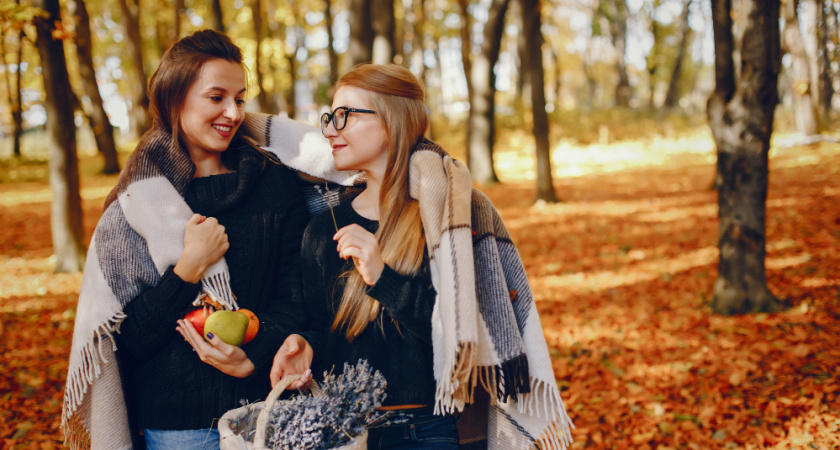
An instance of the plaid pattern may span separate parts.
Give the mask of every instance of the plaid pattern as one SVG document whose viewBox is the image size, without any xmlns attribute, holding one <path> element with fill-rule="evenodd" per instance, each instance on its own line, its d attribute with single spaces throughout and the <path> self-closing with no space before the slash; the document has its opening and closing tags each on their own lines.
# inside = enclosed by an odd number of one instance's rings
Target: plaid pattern
<svg viewBox="0 0 840 450">
<path fill-rule="evenodd" d="M 453 159 L 434 143 L 425 140 L 415 149 L 410 162 L 410 195 L 418 200 L 430 258 L 432 278 L 439 296 L 433 314 L 434 371 L 437 384 L 435 412 L 463 411 L 467 407 L 471 414 L 478 414 L 487 427 L 473 427 L 486 435 L 462 435 L 464 442 L 481 443 L 485 440 L 489 449 L 555 448 L 564 449 L 571 444 L 572 422 L 567 414 L 555 382 L 547 347 L 528 281 L 519 255 L 497 211 L 487 197 L 472 188 L 468 170 L 462 163 Z M 474 406 L 477 385 L 489 394 L 489 403 L 483 406 Z"/>
</svg>

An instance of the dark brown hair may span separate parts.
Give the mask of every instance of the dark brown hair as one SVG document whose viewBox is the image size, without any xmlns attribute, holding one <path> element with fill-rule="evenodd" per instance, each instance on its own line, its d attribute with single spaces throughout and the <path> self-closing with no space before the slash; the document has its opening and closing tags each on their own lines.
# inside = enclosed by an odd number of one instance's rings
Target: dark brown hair
<svg viewBox="0 0 840 450">
<path fill-rule="evenodd" d="M 162 127 L 171 133 L 173 140 L 177 142 L 180 135 L 180 115 L 187 93 L 206 62 L 213 59 L 220 59 L 239 64 L 245 72 L 241 49 L 234 44 L 227 35 L 210 29 L 198 31 L 189 36 L 183 38 L 174 44 L 165 52 L 155 73 L 151 78 L 149 87 L 150 105 L 149 111 L 154 125 Z"/>
</svg>

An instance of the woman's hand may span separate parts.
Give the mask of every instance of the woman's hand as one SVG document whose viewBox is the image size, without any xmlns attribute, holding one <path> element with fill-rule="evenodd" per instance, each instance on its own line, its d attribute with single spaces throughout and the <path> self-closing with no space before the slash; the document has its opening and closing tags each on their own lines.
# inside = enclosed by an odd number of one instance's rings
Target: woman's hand
<svg viewBox="0 0 840 450">
<path fill-rule="evenodd" d="M 239 378 L 243 378 L 252 374 L 255 368 L 253 363 L 241 348 L 227 344 L 218 336 L 214 336 L 209 342 L 205 341 L 195 329 L 190 321 L 179 319 L 176 329 L 193 348 L 203 362 L 209 364 L 224 373 Z"/>
<path fill-rule="evenodd" d="M 225 232 L 225 228 L 214 218 L 209 218 L 195 213 L 189 220 L 185 226 L 184 249 L 173 270 L 182 280 L 192 283 L 198 283 L 205 269 L 220 259 L 229 248 L 228 238 Z"/>
<path fill-rule="evenodd" d="M 291 334 L 284 342 L 275 355 L 270 373 L 271 386 L 274 387 L 284 376 L 292 374 L 302 374 L 302 378 L 288 387 L 291 389 L 300 389 L 308 387 L 312 380 L 312 376 L 310 368 L 313 357 L 313 349 L 303 337 L 297 334 Z"/>
<path fill-rule="evenodd" d="M 344 259 L 353 258 L 354 265 L 367 285 L 373 286 L 381 275 L 384 269 L 384 262 L 382 258 L 381 251 L 375 235 L 366 230 L 358 224 L 352 224 L 342 228 L 334 235 L 333 239 L 339 242 L 337 248 L 340 257 Z"/>
</svg>

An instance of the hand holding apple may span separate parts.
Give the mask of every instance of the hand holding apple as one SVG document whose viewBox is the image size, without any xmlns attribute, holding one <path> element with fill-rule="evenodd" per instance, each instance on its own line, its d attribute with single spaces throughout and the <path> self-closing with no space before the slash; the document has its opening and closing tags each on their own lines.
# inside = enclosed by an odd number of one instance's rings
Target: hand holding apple
<svg viewBox="0 0 840 450">
<path fill-rule="evenodd" d="M 197 333 L 191 322 L 181 318 L 176 329 L 193 348 L 201 361 L 206 363 L 229 375 L 241 378 L 248 376 L 254 372 L 254 364 L 241 348 L 226 343 L 218 336 L 214 335 L 208 340 Z"/>
<path fill-rule="evenodd" d="M 256 336 L 259 328 L 259 321 L 257 317 L 252 311 L 245 309 L 234 311 L 221 310 L 213 311 L 209 308 L 205 307 L 191 311 L 185 315 L 184 320 L 189 321 L 197 332 L 208 341 L 207 334 L 211 333 L 219 337 L 228 345 L 240 346 L 249 342 Z"/>
</svg>

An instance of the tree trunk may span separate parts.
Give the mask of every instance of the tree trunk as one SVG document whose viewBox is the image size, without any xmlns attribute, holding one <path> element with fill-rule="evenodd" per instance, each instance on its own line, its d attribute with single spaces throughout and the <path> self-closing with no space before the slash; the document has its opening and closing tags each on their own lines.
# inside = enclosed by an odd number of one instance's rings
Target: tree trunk
<svg viewBox="0 0 840 450">
<path fill-rule="evenodd" d="M 371 14 L 372 20 L 371 26 L 373 30 L 372 62 L 375 64 L 386 64 L 391 63 L 394 59 L 395 54 L 394 37 L 395 21 L 394 0 L 371 0 L 371 7 L 375 14 Z"/>
<path fill-rule="evenodd" d="M 632 90 L 629 83 L 629 77 L 627 72 L 626 57 L 627 25 L 627 20 L 628 12 L 626 0 L 607 0 L 608 6 L 608 18 L 613 45 L 616 51 L 617 56 L 616 63 L 616 68 L 618 76 L 618 82 L 615 93 L 615 101 L 617 106 L 625 107 L 629 106 L 632 94 Z"/>
<path fill-rule="evenodd" d="M 655 0 L 652 2 L 650 15 L 651 25 L 652 45 L 646 60 L 646 64 L 649 80 L 649 91 L 648 108 L 652 110 L 655 108 L 655 99 L 657 84 L 656 74 L 658 70 L 659 64 L 661 40 L 661 32 L 659 23 L 656 19 L 656 14 L 657 10 L 661 4 L 661 0 Z"/>
<path fill-rule="evenodd" d="M 562 93 L 563 83 L 562 84 L 563 77 L 562 66 L 559 52 L 553 48 L 550 49 L 554 63 L 555 78 L 554 91 L 555 95 L 554 102 L 554 111 L 559 110 L 561 106 Z"/>
<path fill-rule="evenodd" d="M 832 102 L 834 94 L 833 80 L 831 74 L 831 55 L 828 47 L 829 35 L 828 15 L 831 4 L 824 2 L 820 2 L 821 4 L 818 12 L 819 16 L 819 23 L 817 29 L 818 37 L 818 58 L 819 82 L 818 86 L 820 95 L 818 104 L 821 114 L 824 119 L 824 123 L 828 123 L 830 119 Z M 836 28 L 834 36 L 838 36 Z M 839 43 L 834 43 L 835 47 Z"/>
<path fill-rule="evenodd" d="M 529 86 L 529 82 L 528 77 L 525 71 L 526 64 L 525 59 L 525 54 L 529 51 L 525 47 L 526 45 L 524 36 L 530 31 L 523 30 L 519 39 L 516 40 L 516 57 L 518 60 L 514 66 L 515 92 L 513 101 L 515 110 L 520 111 L 525 111 L 525 97 L 529 95 L 527 93 Z M 507 14 L 511 14 L 515 17 L 519 17 L 521 23 L 524 19 L 525 11 L 516 11 L 517 7 L 521 9 L 521 4 L 516 2 L 511 5 L 511 11 Z"/>
<path fill-rule="evenodd" d="M 185 12 L 185 0 L 174 0 L 174 23 L 173 34 L 170 39 L 169 46 L 170 46 L 176 42 L 181 38 L 182 30 L 181 23 L 182 25 L 182 17 Z"/>
<path fill-rule="evenodd" d="M 6 29 L 0 21 L 0 52 L 2 52 L 2 61 L 6 70 L 4 70 L 7 99 L 10 109 L 14 126 L 13 143 L 13 156 L 20 159 L 20 136 L 21 132 L 20 128 L 22 125 L 20 85 L 20 66 L 22 51 L 22 31 L 19 35 L 17 52 L 17 58 L 14 63 L 16 68 L 15 73 L 15 84 L 12 83 L 12 78 L 8 69 L 11 65 L 7 60 L 8 50 L 6 46 Z M 15 91 L 16 95 L 11 94 Z"/>
<path fill-rule="evenodd" d="M 679 89 L 682 70 L 682 66 L 686 51 L 690 32 L 689 19 L 690 8 L 692 0 L 687 0 L 684 7 L 684 10 L 680 18 L 680 40 L 678 52 L 672 72 L 664 104 L 665 107 L 670 109 L 677 105 L 679 98 Z"/>
<path fill-rule="evenodd" d="M 804 45 L 809 76 L 809 94 L 811 97 L 811 104 L 813 108 L 817 123 L 818 131 L 820 127 L 820 118 L 817 110 L 820 100 L 820 96 L 819 87 L 820 83 L 819 62 L 819 50 L 818 37 L 823 0 L 806 0 L 803 2 L 805 7 L 796 12 L 800 13 L 797 20 L 802 23 L 803 27 L 806 31 L 802 38 Z M 801 2 L 796 1 L 797 4 Z"/>
<path fill-rule="evenodd" d="M 21 31 L 18 38 L 17 59 L 16 57 L 17 68 L 15 75 L 15 82 L 16 100 L 14 104 L 12 112 L 14 129 L 13 132 L 13 155 L 17 158 L 21 158 L 21 137 L 23 129 L 22 125 L 22 107 L 21 80 L 22 76 L 20 67 L 22 60 L 24 39 L 25 35 L 23 31 Z"/>
<path fill-rule="evenodd" d="M 133 98 L 132 111 L 134 116 L 135 130 L 138 137 L 142 135 L 151 128 L 150 118 L 148 113 L 149 105 L 147 90 L 147 79 L 144 68 L 143 49 L 139 23 L 139 0 L 120 0 L 120 5 L 125 21 L 125 25 L 129 58 L 135 66 L 135 82 L 131 83 L 133 92 Z"/>
<path fill-rule="evenodd" d="M 425 85 L 426 69 L 424 54 L 425 48 L 424 48 L 426 33 L 426 25 L 425 0 L 412 0 L 413 22 L 413 28 L 411 45 L 412 51 L 410 58 L 410 62 L 409 66 L 418 77 Z"/>
<path fill-rule="evenodd" d="M 158 52 L 158 59 L 163 55 L 166 50 L 171 44 L 174 36 L 172 24 L 171 24 L 166 20 L 155 20 L 155 33 Z M 168 5 L 168 0 L 155 0 L 156 4 L 155 7 L 162 11 L 165 11 Z"/>
<path fill-rule="evenodd" d="M 783 15 L 785 21 L 783 33 L 785 47 L 791 58 L 791 68 L 789 76 L 793 93 L 794 107 L 794 113 L 797 131 L 805 135 L 813 135 L 818 133 L 818 122 L 815 108 L 812 102 L 810 82 L 811 78 L 808 57 L 801 32 L 796 10 L 798 1 L 794 0 L 786 0 L 782 7 Z"/>
<path fill-rule="evenodd" d="M 549 125 L 546 111 L 544 71 L 542 50 L 543 38 L 541 30 L 541 5 L 540 0 L 521 0 L 521 8 L 523 28 L 523 34 L 521 38 L 525 44 L 519 48 L 525 50 L 521 55 L 523 62 L 521 70 L 530 85 L 531 99 L 533 115 L 533 132 L 536 143 L 537 199 L 551 203 L 559 202 L 554 190 L 551 167 L 551 154 L 549 140 Z"/>
<path fill-rule="evenodd" d="M 347 52 L 347 59 L 351 68 L 361 63 L 371 62 L 372 58 L 374 36 L 371 24 L 371 0 L 348 0 L 348 19 L 350 31 L 350 40 Z"/>
<path fill-rule="evenodd" d="M 779 1 L 741 0 L 745 5 L 747 13 L 744 36 L 741 45 L 742 70 L 736 86 L 734 76 L 732 23 L 730 13 L 732 0 L 713 0 L 712 5 L 716 60 L 716 87 L 708 102 L 707 114 L 717 149 L 718 169 L 722 182 L 718 190 L 719 243 L 720 257 L 712 307 L 716 313 L 728 315 L 762 311 L 776 311 L 781 305 L 767 287 L 765 268 L 766 241 L 765 230 L 769 142 L 772 130 L 775 107 L 778 101 L 777 82 L 780 68 Z"/>
<path fill-rule="evenodd" d="M 51 212 L 51 231 L 56 260 L 56 272 L 79 272 L 83 268 L 85 254 L 78 164 L 76 148 L 76 130 L 74 120 L 74 102 L 62 42 L 53 39 L 52 34 L 56 22 L 60 20 L 60 9 L 58 0 L 40 0 L 34 4 L 46 11 L 49 16 L 45 18 L 39 17 L 33 20 L 37 31 L 37 45 L 40 56 L 45 93 L 45 103 L 50 152 L 49 169 L 49 177 L 53 196 Z"/>
<path fill-rule="evenodd" d="M 220 0 L 211 0 L 211 8 L 212 12 L 210 24 L 210 27 L 215 30 L 223 33 L 225 32 L 224 19 L 223 12 Z"/>
<path fill-rule="evenodd" d="M 99 152 L 103 155 L 104 161 L 103 174 L 117 174 L 120 170 L 112 125 L 106 113 L 95 75 L 92 53 L 92 42 L 90 28 L 90 21 L 84 0 L 75 0 L 75 12 L 76 32 L 75 39 L 80 73 L 84 87 L 84 94 L 90 98 L 91 107 L 87 114 Z"/>
<path fill-rule="evenodd" d="M 328 40 L 327 46 L 329 66 L 329 82 L 330 90 L 328 96 L 331 102 L 334 87 L 339 79 L 338 56 L 334 46 L 333 18 L 332 5 L 332 0 L 325 0 L 325 23 Z"/>
<path fill-rule="evenodd" d="M 458 0 L 461 26 L 459 32 L 460 32 L 462 64 L 467 82 L 467 95 L 468 101 L 472 99 L 472 84 L 468 81 L 472 79 L 472 33 L 471 35 L 472 23 L 468 8 L 469 0 Z M 466 128 L 466 142 L 468 149 L 471 141 L 471 125 Z M 471 105 L 470 112 L 473 109 Z"/>
<path fill-rule="evenodd" d="M 291 25 L 294 36 L 294 42 L 291 51 L 286 54 L 287 58 L 290 81 L 290 85 L 285 95 L 286 109 L 289 118 L 294 119 L 296 116 L 296 95 L 297 67 L 297 54 L 303 40 L 301 35 L 302 31 L 299 25 L 299 16 L 295 1 L 290 2 L 294 18 L 293 25 Z"/>
<path fill-rule="evenodd" d="M 253 29 L 255 36 L 255 56 L 254 65 L 258 88 L 257 98 L 260 111 L 264 113 L 273 114 L 276 112 L 273 107 L 265 86 L 264 75 L 265 70 L 261 66 L 262 56 L 261 45 L 265 36 L 263 25 L 262 3 L 261 0 L 252 0 L 251 4 Z"/>
<path fill-rule="evenodd" d="M 481 184 L 489 184 L 498 182 L 493 163 L 493 152 L 495 137 L 495 91 L 496 77 L 494 68 L 499 57 L 504 26 L 504 17 L 509 5 L 509 0 L 493 0 L 488 11 L 488 18 L 485 24 L 480 53 L 476 54 L 471 68 L 470 107 L 469 119 L 468 166 L 474 182 Z"/>
</svg>

